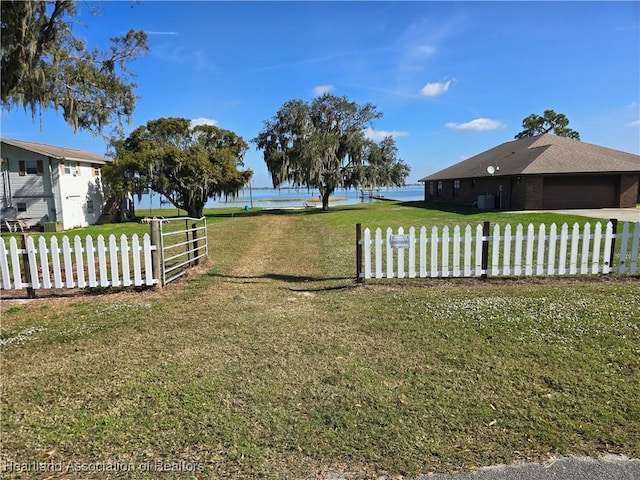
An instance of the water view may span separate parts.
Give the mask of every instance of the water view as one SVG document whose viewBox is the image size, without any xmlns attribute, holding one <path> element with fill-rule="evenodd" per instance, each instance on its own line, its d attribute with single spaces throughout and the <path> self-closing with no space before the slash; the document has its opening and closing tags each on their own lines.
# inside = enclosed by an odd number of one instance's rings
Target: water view
<svg viewBox="0 0 640 480">
<path fill-rule="evenodd" d="M 304 188 L 283 188 L 277 189 L 261 187 L 254 187 L 250 189 L 243 189 L 236 198 L 210 200 L 206 205 L 207 208 L 231 207 L 246 208 L 306 208 L 321 207 L 321 199 L 317 190 L 308 190 Z M 383 188 L 372 190 L 336 190 L 330 200 L 330 206 L 353 204 L 362 202 L 377 201 L 381 199 L 407 201 L 418 201 L 424 199 L 424 188 L 422 184 L 415 184 L 399 188 Z M 164 197 L 156 193 L 144 194 L 139 202 L 136 198 L 136 209 L 159 208 L 174 208 Z"/>
</svg>

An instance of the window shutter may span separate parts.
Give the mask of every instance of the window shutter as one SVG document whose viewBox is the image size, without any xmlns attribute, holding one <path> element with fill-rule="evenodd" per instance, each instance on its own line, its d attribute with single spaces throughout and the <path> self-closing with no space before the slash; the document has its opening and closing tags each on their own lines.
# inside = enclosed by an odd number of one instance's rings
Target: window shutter
<svg viewBox="0 0 640 480">
<path fill-rule="evenodd" d="M 37 174 L 40 176 L 42 176 L 44 171 L 43 166 L 43 162 L 42 160 L 38 160 L 37 163 Z"/>
<path fill-rule="evenodd" d="M 26 174 L 26 166 L 25 161 L 21 160 L 20 162 L 19 160 L 19 175 L 21 176 L 25 176 Z"/>
</svg>

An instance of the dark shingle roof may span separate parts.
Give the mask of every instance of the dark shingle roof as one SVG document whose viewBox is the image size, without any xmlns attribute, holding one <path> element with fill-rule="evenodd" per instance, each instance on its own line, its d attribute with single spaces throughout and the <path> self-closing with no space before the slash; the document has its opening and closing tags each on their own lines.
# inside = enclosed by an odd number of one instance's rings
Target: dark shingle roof
<svg viewBox="0 0 640 480">
<path fill-rule="evenodd" d="M 556 174 L 595 173 L 640 172 L 640 155 L 633 154 L 549 134 L 521 139 L 502 144 L 421 179 L 420 181 L 482 177 L 488 176 L 487 167 L 492 166 L 496 169 L 494 176 Z"/>
<path fill-rule="evenodd" d="M 38 143 L 2 138 L 1 141 L 7 144 L 46 156 L 62 160 L 79 161 L 91 163 L 102 164 L 111 163 L 112 159 L 89 152 L 76 149 L 52 146 Z"/>
</svg>

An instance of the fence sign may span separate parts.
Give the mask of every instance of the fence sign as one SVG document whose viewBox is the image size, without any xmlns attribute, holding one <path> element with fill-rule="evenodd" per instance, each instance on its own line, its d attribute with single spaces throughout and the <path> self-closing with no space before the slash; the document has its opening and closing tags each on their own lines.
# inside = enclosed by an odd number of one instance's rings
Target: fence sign
<svg viewBox="0 0 640 480">
<path fill-rule="evenodd" d="M 406 248 L 410 248 L 410 239 L 409 235 L 399 234 L 389 236 L 389 241 L 391 248 L 397 248 L 395 249 Z"/>
</svg>

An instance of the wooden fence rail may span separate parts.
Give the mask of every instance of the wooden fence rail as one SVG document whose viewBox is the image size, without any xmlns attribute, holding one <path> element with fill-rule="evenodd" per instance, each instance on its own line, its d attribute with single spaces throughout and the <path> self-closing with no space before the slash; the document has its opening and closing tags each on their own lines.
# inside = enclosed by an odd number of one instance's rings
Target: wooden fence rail
<svg viewBox="0 0 640 480">
<path fill-rule="evenodd" d="M 555 224 L 548 226 L 542 224 L 536 229 L 531 223 L 527 227 L 495 224 L 492 229 L 488 222 L 475 226 L 433 227 L 429 230 L 424 226 L 418 231 L 412 226 L 407 233 L 400 227 L 395 234 L 389 227 L 384 234 L 380 227 L 373 231 L 357 226 L 357 276 L 359 280 L 381 278 L 519 276 L 573 275 L 640 272 L 640 223 L 624 223 L 620 234 L 616 234 L 617 221 L 609 221 L 605 225 L 585 223 L 582 230 L 576 222 L 571 229 L 566 223 L 559 227 Z"/>
<path fill-rule="evenodd" d="M 89 234 L 84 239 L 77 235 L 72 239 L 64 235 L 61 240 L 54 236 L 48 238 L 41 236 L 36 243 L 31 236 L 23 235 L 21 247 L 15 237 L 10 238 L 7 245 L 4 239 L 0 239 L 0 289 L 39 289 L 62 288 L 150 286 L 157 283 L 152 266 L 152 252 L 156 251 L 156 246 L 151 244 L 151 237 L 146 233 L 141 238 L 135 234 L 130 238 L 122 234 L 118 239 L 114 234 L 106 238 L 99 234 L 95 240 Z"/>
</svg>

